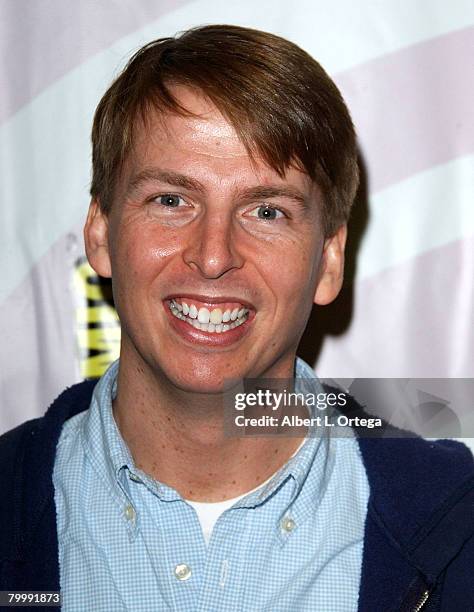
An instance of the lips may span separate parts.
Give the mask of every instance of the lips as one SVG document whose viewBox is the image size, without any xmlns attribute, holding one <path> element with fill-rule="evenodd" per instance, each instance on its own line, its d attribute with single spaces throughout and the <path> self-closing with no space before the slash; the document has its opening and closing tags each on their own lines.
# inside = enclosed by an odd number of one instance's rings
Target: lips
<svg viewBox="0 0 474 612">
<path fill-rule="evenodd" d="M 219 301 L 208 298 L 200 299 L 177 296 L 166 300 L 166 302 L 171 313 L 174 317 L 183 321 L 195 329 L 212 334 L 225 334 L 245 323 L 249 317 L 250 308 L 242 302 L 225 298 L 219 298 Z"/>
</svg>

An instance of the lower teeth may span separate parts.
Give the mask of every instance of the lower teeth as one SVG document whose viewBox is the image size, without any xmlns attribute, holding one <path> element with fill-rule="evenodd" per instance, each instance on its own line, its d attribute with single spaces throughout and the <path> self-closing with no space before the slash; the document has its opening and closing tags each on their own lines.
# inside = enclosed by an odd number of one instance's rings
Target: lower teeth
<svg viewBox="0 0 474 612">
<path fill-rule="evenodd" d="M 172 305 L 170 309 L 174 316 L 186 322 L 193 327 L 202 331 L 213 333 L 222 333 L 239 326 L 247 320 L 247 313 L 242 317 L 228 323 L 215 324 L 211 323 L 200 323 L 197 319 L 193 319 L 185 315 Z"/>
</svg>

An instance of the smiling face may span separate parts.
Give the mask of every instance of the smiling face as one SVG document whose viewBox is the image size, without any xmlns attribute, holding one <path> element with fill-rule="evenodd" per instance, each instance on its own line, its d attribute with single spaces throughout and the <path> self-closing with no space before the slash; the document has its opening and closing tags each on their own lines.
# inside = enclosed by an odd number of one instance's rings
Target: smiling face
<svg viewBox="0 0 474 612">
<path fill-rule="evenodd" d="M 303 332 L 313 303 L 328 304 L 338 293 L 342 279 L 345 227 L 326 240 L 322 232 L 320 191 L 305 173 L 290 167 L 283 178 L 257 157 L 252 161 L 232 126 L 206 98 L 182 86 L 172 90 L 182 105 L 194 116 L 150 115 L 148 125 L 137 133 L 134 147 L 119 177 L 110 214 L 103 214 L 96 201 L 92 201 L 85 230 L 86 248 L 91 265 L 101 276 L 112 276 L 115 301 L 122 327 L 121 368 L 147 368 L 154 376 L 183 390 L 205 393 L 223 392 L 224 380 L 248 377 L 291 377 L 297 345 Z"/>
</svg>

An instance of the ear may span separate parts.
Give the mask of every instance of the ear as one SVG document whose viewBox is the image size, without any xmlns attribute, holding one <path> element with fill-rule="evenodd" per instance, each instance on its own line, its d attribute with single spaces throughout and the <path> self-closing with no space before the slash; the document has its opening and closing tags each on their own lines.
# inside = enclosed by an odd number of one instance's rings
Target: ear
<svg viewBox="0 0 474 612">
<path fill-rule="evenodd" d="M 93 199 L 90 204 L 86 222 L 84 228 L 84 238 L 87 257 L 90 264 L 97 274 L 103 277 L 111 277 L 111 265 L 108 244 L 108 217 L 101 209 L 98 200 Z"/>
<path fill-rule="evenodd" d="M 318 305 L 326 305 L 332 302 L 337 296 L 342 286 L 344 269 L 344 250 L 346 242 L 347 232 L 347 225 L 342 225 L 334 235 L 325 240 L 321 261 L 321 265 L 319 279 L 316 289 L 314 299 L 314 303 Z"/>
</svg>

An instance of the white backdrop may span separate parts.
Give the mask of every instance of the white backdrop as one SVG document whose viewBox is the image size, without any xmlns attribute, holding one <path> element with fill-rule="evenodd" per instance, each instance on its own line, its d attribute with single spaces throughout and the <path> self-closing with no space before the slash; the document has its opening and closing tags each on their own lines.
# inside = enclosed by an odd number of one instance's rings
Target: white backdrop
<svg viewBox="0 0 474 612">
<path fill-rule="evenodd" d="M 351 293 L 352 307 L 345 325 L 319 342 L 309 333 L 304 345 L 318 344 L 315 370 L 322 377 L 472 377 L 474 372 L 473 282 L 474 271 L 473 150 L 473 104 L 472 45 L 474 38 L 474 6 L 470 0 L 410 0 L 322 1 L 241 0 L 237 2 L 161 0 L 1 0 L 0 5 L 0 207 L 0 373 L 0 432 L 45 411 L 48 404 L 65 386 L 81 379 L 81 305 L 77 300 L 77 261 L 83 253 L 81 230 L 87 208 L 90 173 L 89 135 L 94 108 L 111 80 L 133 51 L 149 40 L 173 34 L 188 27 L 209 23 L 232 23 L 271 31 L 293 40 L 315 57 L 337 81 L 350 107 L 358 133 L 366 171 L 367 202 L 366 225 L 359 246 Z M 337 304 L 330 316 L 337 321 Z"/>
</svg>

